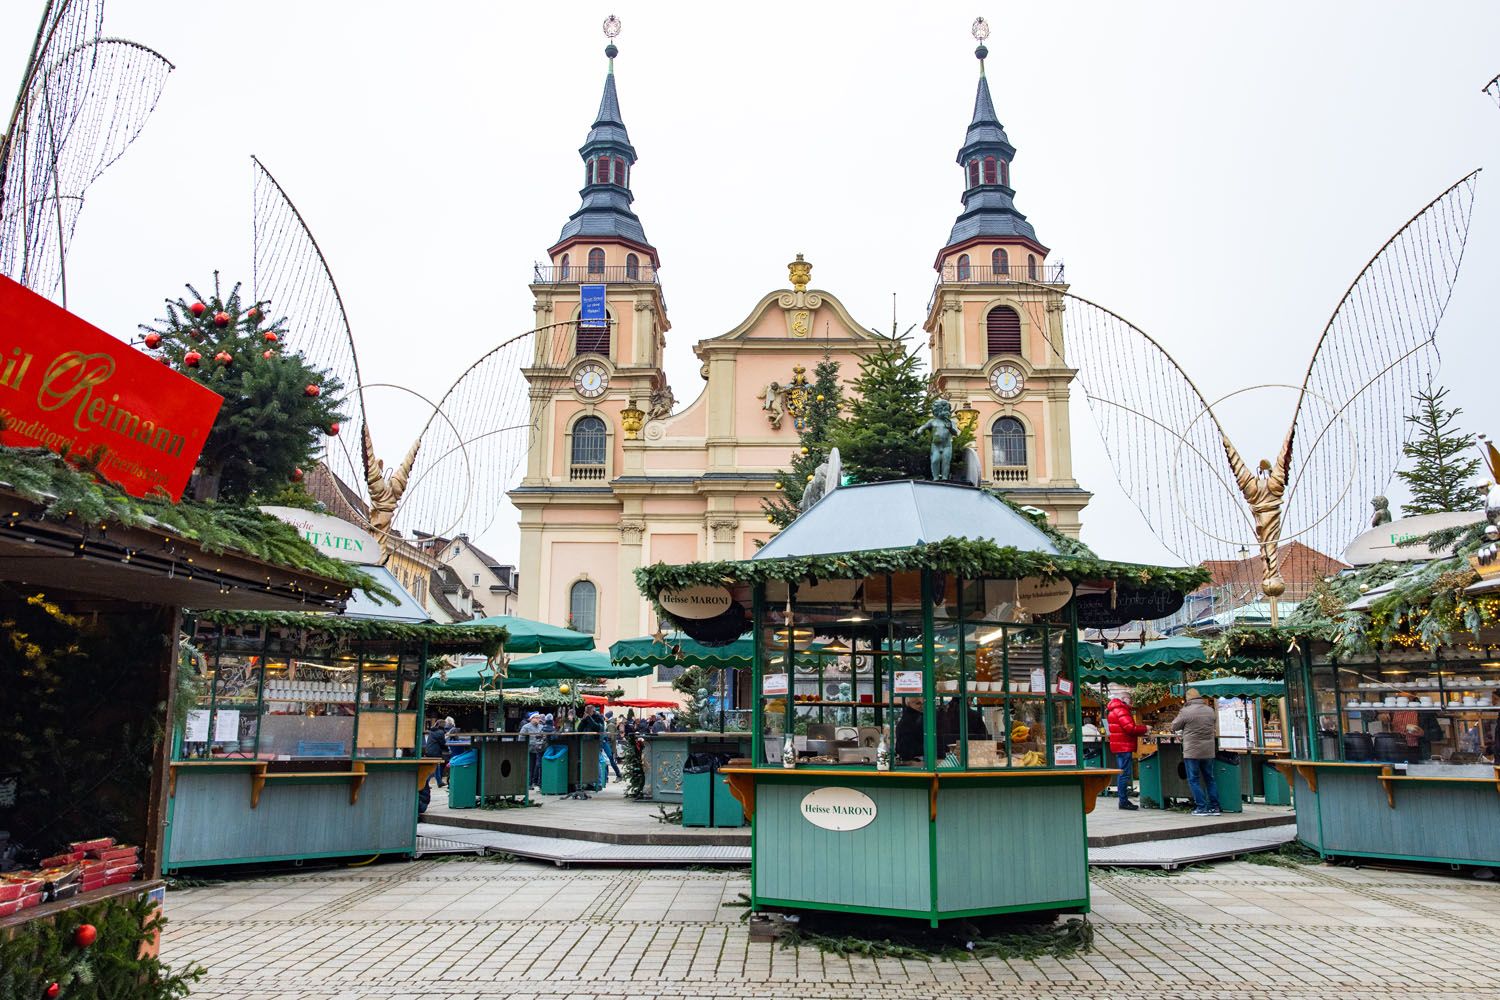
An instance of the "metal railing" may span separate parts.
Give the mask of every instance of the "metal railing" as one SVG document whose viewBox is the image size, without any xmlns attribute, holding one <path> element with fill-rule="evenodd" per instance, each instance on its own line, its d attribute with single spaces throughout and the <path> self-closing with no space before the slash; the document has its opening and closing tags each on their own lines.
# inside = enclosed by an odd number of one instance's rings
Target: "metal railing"
<svg viewBox="0 0 1500 1000">
<path fill-rule="evenodd" d="M 1028 466 L 998 466 L 993 468 L 991 474 L 991 482 L 998 484 L 1008 484 L 1023 483 L 1029 480 L 1029 473 Z"/>
<path fill-rule="evenodd" d="M 659 279 L 654 267 L 646 261 L 634 266 L 613 265 L 600 268 L 571 265 L 567 267 L 534 264 L 533 284 L 576 284 L 643 283 L 659 284 Z"/>
<path fill-rule="evenodd" d="M 606 478 L 606 466 L 601 464 L 597 465 L 592 464 L 580 465 L 570 465 L 569 480 L 575 482 L 603 482 Z"/>
<path fill-rule="evenodd" d="M 1048 264 L 1039 263 L 1031 269 L 1023 259 L 1019 262 L 1012 261 L 1008 267 L 997 269 L 987 265 L 975 265 L 961 266 L 956 262 L 949 262 L 942 267 L 928 302 L 929 311 L 942 286 L 954 284 L 974 285 L 1057 284 L 1065 283 L 1065 267 L 1064 263 Z"/>
</svg>

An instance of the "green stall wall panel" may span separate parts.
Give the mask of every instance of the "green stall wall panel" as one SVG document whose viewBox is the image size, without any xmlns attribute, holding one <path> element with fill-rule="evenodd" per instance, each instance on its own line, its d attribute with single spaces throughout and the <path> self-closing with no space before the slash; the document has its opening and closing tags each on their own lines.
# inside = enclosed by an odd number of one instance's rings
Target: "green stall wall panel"
<svg viewBox="0 0 1500 1000">
<path fill-rule="evenodd" d="M 171 869 L 184 865 L 342 854 L 408 853 L 415 849 L 416 803 L 416 770 L 408 767 L 370 767 L 355 805 L 349 804 L 350 782 L 306 783 L 267 782 L 256 809 L 250 806 L 251 782 L 249 772 L 211 773 L 185 768 L 178 773 L 175 796 L 171 797 L 165 867 Z"/>
<path fill-rule="evenodd" d="M 755 890 L 757 897 L 833 905 L 919 911 L 925 914 L 931 907 L 931 885 L 929 875 L 929 794 L 926 786 L 893 788 L 842 782 L 828 784 L 857 788 L 876 802 L 877 818 L 859 830 L 841 832 L 822 829 L 801 817 L 800 800 L 819 784 L 791 784 L 762 780 L 757 782 L 754 820 Z"/>
<path fill-rule="evenodd" d="M 1290 775 L 1293 789 L 1297 834 L 1298 840 L 1315 850 L 1322 850 L 1318 813 L 1319 807 L 1317 795 L 1312 792 L 1302 774 L 1294 769 L 1290 769 L 1286 772 Z"/>
<path fill-rule="evenodd" d="M 1493 783 L 1457 784 L 1396 781 L 1394 791 L 1395 808 L 1391 808 L 1381 783 L 1366 769 L 1351 773 L 1319 768 L 1317 794 L 1308 796 L 1299 782 L 1298 795 L 1299 818 L 1305 806 L 1315 799 L 1322 830 L 1322 850 L 1330 854 L 1350 853 L 1460 861 L 1488 864 L 1500 863 L 1500 797 Z"/>
<path fill-rule="evenodd" d="M 1087 899 L 1087 856 L 1085 822 L 1078 783 L 1063 785 L 1009 785 L 967 788 L 945 785 L 940 789 L 937 808 L 938 908 L 944 912 Z"/>
</svg>

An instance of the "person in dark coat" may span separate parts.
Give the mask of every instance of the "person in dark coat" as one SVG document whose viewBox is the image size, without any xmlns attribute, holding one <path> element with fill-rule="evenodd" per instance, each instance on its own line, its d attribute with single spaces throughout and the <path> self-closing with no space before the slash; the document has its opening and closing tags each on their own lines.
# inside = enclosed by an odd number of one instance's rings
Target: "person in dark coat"
<svg viewBox="0 0 1500 1000">
<path fill-rule="evenodd" d="M 960 737 L 959 724 L 960 698 L 950 698 L 938 711 L 936 720 L 938 743 L 938 753 L 941 758 L 955 747 Z M 968 719 L 967 728 L 968 740 L 989 740 L 990 735 L 982 714 L 978 709 L 970 707 L 967 712 Z"/>
<path fill-rule="evenodd" d="M 447 736 L 448 730 L 442 719 L 436 719 L 426 734 L 423 745 L 423 755 L 428 758 L 434 758 L 441 761 L 437 766 L 434 772 L 439 787 L 445 787 L 446 783 L 445 768 L 449 754 L 447 744 Z"/>
<path fill-rule="evenodd" d="M 908 698 L 903 701 L 902 709 L 898 717 L 895 728 L 895 759 L 900 762 L 921 762 L 924 756 L 924 735 L 923 700 L 919 698 Z"/>
</svg>

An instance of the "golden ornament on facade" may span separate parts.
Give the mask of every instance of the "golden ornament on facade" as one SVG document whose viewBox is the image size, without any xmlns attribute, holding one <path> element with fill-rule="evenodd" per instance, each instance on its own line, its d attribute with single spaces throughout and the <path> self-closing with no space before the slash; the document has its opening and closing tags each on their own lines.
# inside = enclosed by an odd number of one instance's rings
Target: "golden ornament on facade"
<svg viewBox="0 0 1500 1000">
<path fill-rule="evenodd" d="M 802 253 L 798 253 L 795 260 L 787 265 L 789 270 L 789 279 L 794 291 L 805 291 L 809 284 L 812 267 L 811 263 L 805 261 Z"/>
<path fill-rule="evenodd" d="M 621 411 L 621 424 L 624 431 L 626 440 L 638 440 L 643 424 L 645 415 L 643 411 L 636 407 L 633 400 L 630 405 Z"/>
<path fill-rule="evenodd" d="M 954 413 L 955 420 L 961 431 L 977 434 L 978 424 L 980 415 L 978 410 L 968 405 Z"/>
</svg>

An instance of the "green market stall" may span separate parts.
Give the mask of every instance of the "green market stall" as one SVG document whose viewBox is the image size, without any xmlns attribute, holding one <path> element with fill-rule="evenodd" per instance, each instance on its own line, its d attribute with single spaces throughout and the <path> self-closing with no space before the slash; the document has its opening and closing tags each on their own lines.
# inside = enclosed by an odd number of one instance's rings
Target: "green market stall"
<svg viewBox="0 0 1500 1000">
<path fill-rule="evenodd" d="M 506 637 L 503 628 L 475 624 L 445 625 L 386 617 L 342 617 L 316 614 L 206 611 L 197 614 L 191 637 L 208 666 L 196 702 L 177 731 L 169 784 L 166 869 L 411 853 L 415 847 L 418 792 L 439 761 L 422 757 L 423 686 L 432 657 L 470 653 L 496 654 Z M 377 613 L 397 614 L 411 599 L 402 594 L 403 605 Z"/>
<path fill-rule="evenodd" d="M 1019 911 L 1086 911 L 1089 907 L 1085 816 L 1116 771 L 1082 766 L 1074 596 L 1133 587 L 1190 591 L 1204 580 L 1203 572 L 1101 561 L 1079 543 L 1042 530 L 1022 513 L 989 492 L 948 483 L 890 482 L 835 488 L 747 561 L 644 567 L 637 582 L 664 618 L 692 633 L 704 624 L 666 608 L 750 606 L 756 650 L 752 676 L 755 706 L 751 757 L 725 773 L 752 826 L 752 907 L 831 910 L 940 920 Z M 870 657 L 868 676 L 855 675 L 847 697 L 797 691 L 794 661 L 817 641 L 826 658 Z"/>
</svg>

